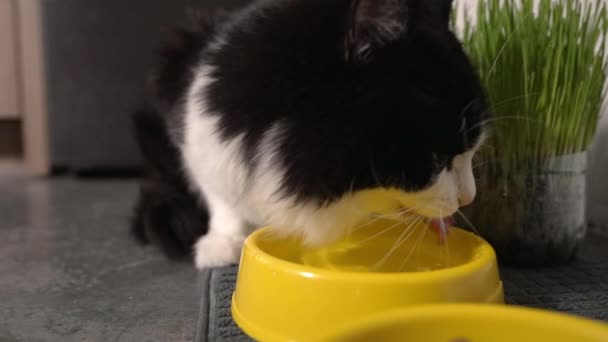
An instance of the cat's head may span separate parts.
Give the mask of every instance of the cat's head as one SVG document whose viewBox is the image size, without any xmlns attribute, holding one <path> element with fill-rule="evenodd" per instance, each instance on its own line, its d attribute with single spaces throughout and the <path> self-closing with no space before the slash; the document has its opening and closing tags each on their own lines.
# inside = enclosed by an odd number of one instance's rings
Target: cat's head
<svg viewBox="0 0 608 342">
<path fill-rule="evenodd" d="M 314 120 L 300 119 L 289 128 L 282 149 L 287 169 L 284 185 L 289 193 L 295 193 L 302 201 L 313 199 L 325 208 L 324 220 L 333 215 L 349 216 L 347 208 L 362 201 L 358 195 L 372 189 L 381 188 L 403 207 L 430 218 L 449 216 L 473 201 L 476 191 L 472 160 L 484 137 L 484 123 L 488 110 L 485 97 L 477 75 L 454 34 L 448 29 L 452 5 L 450 0 L 352 0 L 341 48 L 343 61 L 333 66 L 335 75 L 326 77 L 331 86 L 323 90 L 330 95 L 321 98 L 319 106 L 328 114 Z M 323 234 L 309 234 L 309 241 L 323 240 Z M 323 213 L 316 210 L 313 215 Z"/>
<path fill-rule="evenodd" d="M 472 158 L 484 139 L 483 123 L 488 113 L 485 97 L 477 75 L 450 27 L 452 0 L 361 0 L 352 2 L 352 16 L 345 44 L 345 57 L 354 73 L 360 73 L 360 87 L 367 89 L 357 101 L 358 109 L 372 114 L 368 119 L 369 130 L 360 129 L 361 135 L 366 137 L 368 150 L 358 150 L 353 157 L 363 174 L 366 166 L 370 169 L 365 181 L 355 185 L 356 190 L 374 183 L 401 191 L 399 198 L 403 205 L 424 216 L 435 217 L 452 215 L 458 208 L 470 204 L 475 197 L 476 187 L 473 175 Z"/>
</svg>

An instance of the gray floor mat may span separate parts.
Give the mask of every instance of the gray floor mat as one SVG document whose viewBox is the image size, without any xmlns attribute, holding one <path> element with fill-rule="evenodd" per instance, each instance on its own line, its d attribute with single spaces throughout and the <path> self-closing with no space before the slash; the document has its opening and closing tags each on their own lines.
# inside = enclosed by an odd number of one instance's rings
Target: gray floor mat
<svg viewBox="0 0 608 342">
<path fill-rule="evenodd" d="M 579 256 L 578 260 L 569 265 L 556 268 L 534 269 L 523 269 L 503 267 L 501 273 L 505 286 L 505 294 L 508 303 L 550 309 L 602 320 L 608 321 L 608 238 L 602 235 L 591 235 Z"/>
<path fill-rule="evenodd" d="M 555 310 L 606 321 L 608 321 L 608 237 L 601 235 L 593 235 L 587 242 L 580 254 L 578 260 L 569 265 L 556 268 L 525 269 L 502 267 L 501 273 L 505 288 L 507 303 Z M 251 341 L 233 322 L 230 311 L 231 298 L 235 283 L 237 267 L 210 270 L 206 284 L 203 280 L 202 306 L 196 341 Z"/>
</svg>

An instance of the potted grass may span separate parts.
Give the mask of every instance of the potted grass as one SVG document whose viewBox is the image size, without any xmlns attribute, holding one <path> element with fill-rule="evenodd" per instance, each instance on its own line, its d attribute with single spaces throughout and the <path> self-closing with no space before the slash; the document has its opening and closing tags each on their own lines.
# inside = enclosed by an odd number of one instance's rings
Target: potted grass
<svg viewBox="0 0 608 342">
<path fill-rule="evenodd" d="M 481 0 L 475 7 L 465 10 L 465 24 L 461 31 L 464 46 L 478 69 L 491 101 L 494 116 L 485 123 L 490 134 L 474 165 L 478 182 L 478 196 L 474 204 L 466 210 L 464 220 L 494 245 L 502 261 L 523 265 L 540 265 L 561 264 L 572 259 L 586 232 L 585 205 L 585 189 L 586 151 L 594 136 L 602 107 L 607 72 L 606 55 L 606 38 L 608 18 L 603 0 Z"/>
</svg>

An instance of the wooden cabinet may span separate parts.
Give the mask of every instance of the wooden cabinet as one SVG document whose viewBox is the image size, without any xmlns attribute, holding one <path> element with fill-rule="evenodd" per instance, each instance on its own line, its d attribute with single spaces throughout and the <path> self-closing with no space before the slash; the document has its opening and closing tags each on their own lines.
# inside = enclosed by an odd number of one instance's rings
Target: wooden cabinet
<svg viewBox="0 0 608 342">
<path fill-rule="evenodd" d="M 44 77 L 44 63 L 41 27 L 40 5 L 42 0 L 0 0 L 0 162 L 6 159 L 16 159 L 23 164 L 29 173 L 37 175 L 47 174 L 49 169 L 48 154 L 48 140 L 46 106 L 46 95 Z"/>
<path fill-rule="evenodd" d="M 16 16 L 15 0 L 0 0 L 0 119 L 13 119 L 19 117 L 20 113 L 18 97 L 17 47 L 16 30 L 17 27 Z"/>
</svg>

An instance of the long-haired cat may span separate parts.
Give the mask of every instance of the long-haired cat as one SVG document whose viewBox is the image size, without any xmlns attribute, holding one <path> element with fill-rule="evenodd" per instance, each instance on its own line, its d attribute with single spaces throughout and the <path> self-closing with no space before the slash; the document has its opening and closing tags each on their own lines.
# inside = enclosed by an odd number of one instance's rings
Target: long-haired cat
<svg viewBox="0 0 608 342">
<path fill-rule="evenodd" d="M 481 143 L 487 106 L 480 82 L 454 34 L 449 29 L 452 0 L 261 0 L 232 15 L 198 17 L 196 28 L 180 31 L 177 40 L 164 49 L 152 83 L 152 101 L 134 115 L 137 139 L 149 170 L 142 184 L 133 222 L 133 230 L 141 240 L 157 244 L 170 256 L 193 255 L 198 268 L 237 263 L 244 238 L 255 228 L 268 225 L 280 233 L 299 236 L 308 244 L 324 244 L 341 236 L 369 214 L 359 208 L 358 195 L 370 189 L 390 189 L 396 203 L 430 219 L 453 214 L 458 208 L 471 202 L 476 194 L 471 164 L 473 155 Z"/>
</svg>

